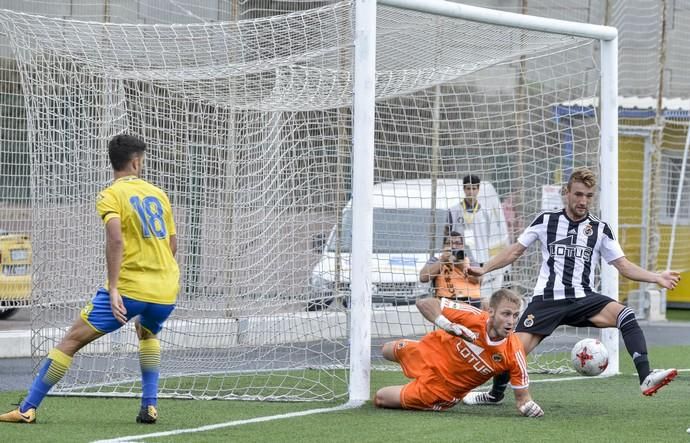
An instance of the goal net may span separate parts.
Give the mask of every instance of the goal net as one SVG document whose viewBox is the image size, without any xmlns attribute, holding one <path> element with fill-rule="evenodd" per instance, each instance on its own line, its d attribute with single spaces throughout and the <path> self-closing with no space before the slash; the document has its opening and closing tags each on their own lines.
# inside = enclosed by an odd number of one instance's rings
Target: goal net
<svg viewBox="0 0 690 443">
<path fill-rule="evenodd" d="M 32 353 L 38 360 L 62 338 L 78 311 L 104 281 L 103 226 L 94 209 L 95 195 L 111 181 L 106 142 L 117 133 L 136 133 L 148 143 L 145 178 L 169 192 L 177 221 L 182 282 L 177 308 L 162 332 L 162 396 L 286 400 L 329 400 L 347 397 L 350 361 L 350 238 L 359 221 L 351 215 L 353 101 L 355 38 L 354 3 L 342 2 L 315 9 L 263 19 L 190 25 L 130 25 L 71 21 L 0 11 L 0 19 L 10 39 L 20 73 L 25 100 L 30 151 L 31 236 L 33 247 Z M 472 172 L 484 180 L 479 202 L 500 212 L 508 242 L 542 210 L 559 203 L 556 192 L 574 166 L 588 166 L 600 172 L 599 109 L 577 105 L 581 99 L 599 96 L 598 40 L 483 23 L 381 5 L 377 7 L 373 254 L 370 264 L 372 298 L 372 362 L 385 368 L 378 346 L 391 338 L 420 336 L 431 329 L 415 309 L 414 299 L 428 294 L 429 287 L 418 283 L 418 270 L 439 247 L 448 208 L 460 202 L 463 176 Z M 88 395 L 138 395 L 137 338 L 132 324 L 87 346 L 75 357 L 71 370 L 53 393 Z M 543 344 L 532 359 L 532 368 L 559 370 L 567 366 L 562 353 L 591 330 L 564 330 Z M 540 257 L 533 248 L 503 276 L 505 283 L 527 297 L 534 285 Z"/>
</svg>

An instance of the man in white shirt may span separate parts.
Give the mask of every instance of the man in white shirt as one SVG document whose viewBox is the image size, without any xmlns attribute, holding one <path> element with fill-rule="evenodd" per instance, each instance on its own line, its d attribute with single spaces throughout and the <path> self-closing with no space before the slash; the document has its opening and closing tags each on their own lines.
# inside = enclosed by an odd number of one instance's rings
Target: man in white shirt
<svg viewBox="0 0 690 443">
<path fill-rule="evenodd" d="M 464 198 L 456 205 L 449 209 L 446 235 L 454 231 L 462 233 L 464 237 L 466 248 L 472 263 L 484 264 L 509 244 L 509 240 L 505 218 L 501 206 L 491 207 L 480 197 L 480 178 L 475 175 L 468 175 L 463 178 Z M 501 270 L 484 275 L 481 287 L 481 297 L 486 304 L 490 296 L 497 290 L 502 288 L 505 270 Z"/>
</svg>

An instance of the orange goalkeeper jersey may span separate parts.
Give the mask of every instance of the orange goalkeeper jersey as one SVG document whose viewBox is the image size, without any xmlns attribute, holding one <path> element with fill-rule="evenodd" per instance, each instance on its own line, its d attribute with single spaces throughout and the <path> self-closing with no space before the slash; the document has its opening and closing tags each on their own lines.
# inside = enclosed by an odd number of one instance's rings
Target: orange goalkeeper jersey
<svg viewBox="0 0 690 443">
<path fill-rule="evenodd" d="M 452 322 L 460 324 L 470 329 L 478 335 L 478 339 L 472 343 L 467 342 L 442 330 L 437 330 L 424 336 L 419 343 L 419 349 L 428 367 L 439 375 L 446 383 L 444 391 L 452 391 L 455 397 L 462 398 L 466 393 L 487 381 L 495 375 L 504 372 L 510 372 L 510 383 L 513 389 L 523 389 L 528 387 L 529 381 L 525 355 L 523 347 L 517 336 L 511 333 L 504 339 L 493 341 L 488 337 L 487 331 L 488 313 L 466 304 L 457 303 L 444 298 L 441 302 L 442 314 Z"/>
</svg>

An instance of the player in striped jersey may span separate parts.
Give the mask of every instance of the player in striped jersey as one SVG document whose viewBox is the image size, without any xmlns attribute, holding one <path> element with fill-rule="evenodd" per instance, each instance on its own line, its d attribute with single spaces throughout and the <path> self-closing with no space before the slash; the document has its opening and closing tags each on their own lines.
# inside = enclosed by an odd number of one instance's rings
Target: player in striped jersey
<svg viewBox="0 0 690 443">
<path fill-rule="evenodd" d="M 626 258 L 609 225 L 589 212 L 596 185 L 596 177 L 589 169 L 581 168 L 574 171 L 569 179 L 565 193 L 566 207 L 561 211 L 541 213 L 519 237 L 516 243 L 509 246 L 482 267 L 469 269 L 468 273 L 477 276 L 506 266 L 516 261 L 533 242 L 540 240 L 543 259 L 537 283 L 531 300 L 516 326 L 516 333 L 528 354 L 560 325 L 603 328 L 615 327 L 620 330 L 627 349 L 632 358 L 638 373 L 641 390 L 644 395 L 650 396 L 677 376 L 677 371 L 673 369 L 651 371 L 647 353 L 646 340 L 632 310 L 613 299 L 593 291 L 595 269 L 600 257 L 615 268 L 628 279 L 656 284 L 667 289 L 674 289 L 680 278 L 679 273 L 668 270 L 658 273 L 647 271 L 632 263 Z M 502 400 L 507 377 L 503 375 L 494 379 L 494 386 L 490 392 L 474 393 L 464 401 L 469 404 L 496 404 Z"/>
<path fill-rule="evenodd" d="M 454 406 L 473 389 L 479 386 L 498 373 L 507 372 L 514 390 L 517 406 L 522 415 L 530 417 L 541 417 L 544 411 L 532 400 L 528 390 L 529 380 L 525 355 L 521 343 L 512 332 L 519 314 L 521 299 L 515 292 L 501 288 L 491 296 L 488 313 L 467 304 L 455 302 L 447 298 L 428 298 L 419 300 L 416 304 L 423 316 L 441 328 L 426 335 L 419 341 L 403 339 L 386 343 L 383 347 L 383 354 L 386 359 L 400 364 L 406 376 L 414 380 L 403 386 L 388 386 L 377 391 L 374 402 L 377 407 L 387 408 L 440 411 Z"/>
<path fill-rule="evenodd" d="M 160 369 L 160 343 L 157 337 L 165 321 L 174 309 L 179 286 L 179 269 L 174 256 L 177 248 L 176 229 L 169 200 L 164 191 L 140 178 L 143 168 L 146 145 L 142 140 L 130 135 L 118 135 L 109 141 L 108 151 L 115 181 L 97 196 L 96 208 L 105 226 L 107 275 L 107 281 L 82 311 L 60 343 L 47 354 L 26 396 L 18 408 L 0 416 L 0 422 L 35 423 L 37 409 L 51 388 L 62 379 L 70 367 L 74 354 L 92 341 L 106 334 L 117 330 L 128 321 L 136 317 L 135 326 L 139 341 L 139 357 L 142 376 L 142 397 L 137 422 L 151 424 L 157 421 L 157 394 Z"/>
</svg>

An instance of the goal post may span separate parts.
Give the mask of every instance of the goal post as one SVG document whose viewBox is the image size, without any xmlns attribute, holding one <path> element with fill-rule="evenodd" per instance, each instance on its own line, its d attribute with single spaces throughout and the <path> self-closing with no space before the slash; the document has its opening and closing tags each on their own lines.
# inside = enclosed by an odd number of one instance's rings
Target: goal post
<svg viewBox="0 0 690 443">
<path fill-rule="evenodd" d="M 611 226 L 614 233 L 618 233 L 618 61 L 617 30 L 613 27 L 594 25 L 536 17 L 476 7 L 440 0 L 377 0 L 381 5 L 494 25 L 515 27 L 521 29 L 577 36 L 599 40 L 601 44 L 601 88 L 600 99 L 601 125 L 600 184 L 601 215 Z M 372 151 L 374 143 L 374 128 L 364 121 L 357 121 L 357 115 L 369 117 L 372 104 L 371 75 L 376 73 L 376 57 L 366 57 L 376 51 L 376 40 L 371 38 L 359 38 L 363 34 L 376 35 L 375 9 L 370 0 L 356 0 L 355 74 L 365 78 L 359 82 L 355 79 L 354 100 L 355 131 L 359 130 L 362 136 L 353 138 L 353 164 L 366 171 L 373 171 L 375 166 Z M 362 250 L 352 254 L 352 330 L 357 332 L 353 337 L 353 349 L 359 349 L 361 345 L 354 342 L 360 339 L 369 342 L 371 325 L 370 317 L 371 288 L 369 264 L 372 256 L 372 242 L 363 240 L 372 236 L 371 227 L 373 208 L 371 197 L 373 177 L 363 173 L 359 178 L 364 181 L 353 180 L 353 213 L 358 215 L 353 220 L 353 246 L 357 235 Z M 601 330 L 600 337 L 612 356 L 604 375 L 610 375 L 619 373 L 618 330 L 614 328 Z M 601 284 L 603 293 L 618 299 L 618 273 L 602 261 Z M 371 366 L 371 354 L 367 352 L 353 353 L 351 377 L 370 373 L 365 369 Z M 369 395 L 369 382 L 350 381 L 350 399 L 366 399 Z M 356 100 L 359 94 L 365 96 L 360 100 Z M 356 362 L 358 356 L 363 359 Z"/>
<path fill-rule="evenodd" d="M 616 33 L 610 28 L 523 16 L 439 1 L 354 0 L 267 18 L 191 25 L 110 24 L 48 18 L 0 10 L 0 22 L 11 43 L 26 103 L 31 187 L 30 209 L 33 256 L 32 352 L 37 362 L 63 337 L 77 310 L 103 281 L 102 224 L 94 212 L 94 196 L 112 180 L 105 147 L 112 136 L 128 131 L 147 141 L 146 178 L 169 192 L 180 239 L 178 255 L 183 277 L 177 307 L 161 333 L 162 352 L 161 397 L 360 402 L 370 399 L 370 371 L 394 368 L 382 359 L 380 344 L 401 337 L 419 337 L 432 329 L 413 304 L 430 289 L 419 281 L 419 270 L 439 246 L 448 209 L 460 202 L 464 174 L 481 175 L 479 202 L 501 220 L 497 243 L 513 236 L 542 210 L 547 190 L 562 184 L 568 169 L 588 165 L 601 174 L 601 194 L 594 210 L 617 229 Z M 91 343 L 75 357 L 70 372 L 53 390 L 54 394 L 138 396 L 137 341 L 132 326 Z M 551 347 L 530 356 L 531 369 L 561 371 L 567 366 L 562 355 L 585 331 L 564 330 Z M 533 249 L 499 277 L 526 297 L 534 286 L 540 257 Z M 605 264 L 600 275 L 604 294 L 617 295 L 617 275 Z M 616 330 L 603 335 L 612 357 L 609 373 L 618 372 Z M 475 242 L 471 254 L 488 254 L 490 249 Z"/>
<path fill-rule="evenodd" d="M 352 298 L 350 319 L 351 327 L 351 350 L 349 398 L 351 402 L 362 402 L 370 399 L 371 347 L 371 275 L 370 266 L 373 253 L 373 211 L 372 200 L 374 180 L 375 134 L 376 64 L 376 0 L 357 0 L 354 5 L 355 11 L 353 110 L 352 183 L 352 253 L 351 284 Z"/>
<path fill-rule="evenodd" d="M 617 235 L 619 231 L 618 216 L 619 205 L 618 198 L 618 109 L 618 42 L 617 35 L 614 31 L 607 40 L 602 38 L 601 49 L 601 113 L 602 117 L 601 130 L 601 158 L 600 163 L 601 199 L 601 210 L 603 219 L 610 223 L 612 230 Z M 619 373 L 619 334 L 616 328 L 608 328 L 601 331 L 602 342 L 610 351 L 611 358 L 604 375 L 613 375 Z M 611 266 L 607 266 L 602 260 L 602 275 L 601 280 L 602 292 L 607 295 L 619 299 L 619 283 L 617 271 Z"/>
</svg>

